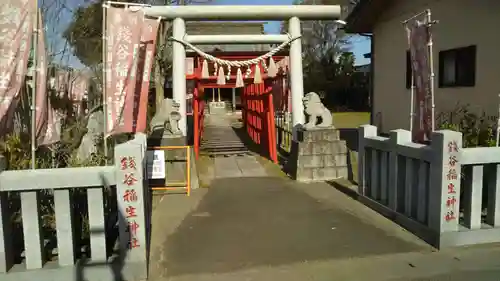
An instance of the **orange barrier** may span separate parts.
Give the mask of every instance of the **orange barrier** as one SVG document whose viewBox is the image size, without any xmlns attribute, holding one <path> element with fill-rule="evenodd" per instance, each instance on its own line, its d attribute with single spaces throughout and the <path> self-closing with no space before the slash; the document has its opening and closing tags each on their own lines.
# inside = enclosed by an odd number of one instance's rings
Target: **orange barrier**
<svg viewBox="0 0 500 281">
<path fill-rule="evenodd" d="M 165 177 L 165 185 L 158 187 L 152 187 L 151 190 L 161 190 L 165 191 L 172 190 L 186 189 L 187 196 L 190 196 L 191 192 L 191 184 L 190 180 L 191 176 L 191 172 L 190 168 L 191 168 L 190 146 L 158 146 L 156 147 L 149 147 L 148 149 L 149 151 L 156 150 L 164 150 L 185 149 L 186 151 L 186 182 L 174 183 L 166 183 L 167 179 Z"/>
</svg>

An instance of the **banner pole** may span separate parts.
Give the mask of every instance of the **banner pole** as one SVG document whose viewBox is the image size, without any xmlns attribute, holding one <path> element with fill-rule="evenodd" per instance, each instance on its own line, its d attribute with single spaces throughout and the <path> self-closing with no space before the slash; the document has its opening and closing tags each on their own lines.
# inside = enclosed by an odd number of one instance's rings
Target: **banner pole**
<svg viewBox="0 0 500 281">
<path fill-rule="evenodd" d="M 31 169 L 36 169 L 36 107 L 36 95 L 38 70 L 38 60 L 37 56 L 38 40 L 39 24 L 38 26 L 39 19 L 38 2 L 35 0 L 35 11 L 33 27 L 33 38 L 32 36 L 33 44 L 32 42 L 33 65 L 34 71 L 32 79 L 33 87 L 32 85 L 31 102 L 31 162 Z"/>
<path fill-rule="evenodd" d="M 103 121 L 104 126 L 103 131 L 103 137 L 104 155 L 106 159 L 106 164 L 108 160 L 107 130 L 109 120 L 108 119 L 107 91 L 107 56 L 106 51 L 107 43 L 106 24 L 107 4 L 105 3 L 101 6 L 103 7 L 102 14 L 103 12 L 102 35 L 102 60 L 103 58 L 102 73 L 103 78 L 102 81 L 103 105 Z"/>
<path fill-rule="evenodd" d="M 435 77 L 434 68 L 433 45 L 433 41 L 431 27 L 434 22 L 432 21 L 431 14 L 431 10 L 427 8 L 426 13 L 428 28 L 428 51 L 429 55 L 430 77 L 430 84 L 431 106 L 431 132 L 435 131 L 435 92 Z"/>
<path fill-rule="evenodd" d="M 427 8 L 426 10 L 417 14 L 402 22 L 405 27 L 410 20 L 416 20 L 417 17 L 425 15 L 425 21 L 421 26 L 425 25 L 427 52 L 426 62 L 428 65 L 428 77 L 425 77 L 426 81 L 428 79 L 428 85 L 426 82 L 425 97 L 420 97 L 420 94 L 417 94 L 417 101 L 415 101 L 416 106 L 419 106 L 419 118 L 420 124 L 418 129 L 419 133 L 422 128 L 422 122 L 426 124 L 423 129 L 424 129 L 423 140 L 427 140 L 428 136 L 428 133 L 435 131 L 435 77 L 434 66 L 433 43 L 431 28 L 431 26 L 439 22 L 431 19 L 431 10 Z M 409 37 L 410 53 L 412 49 L 412 43 L 409 35 Z M 413 71 L 413 64 L 412 66 L 412 81 L 414 81 L 415 74 Z M 430 117 L 428 112 L 429 104 L 430 102 Z M 409 33 L 412 32 L 406 27 Z M 421 75 L 423 73 L 417 73 L 417 75 Z M 423 90 L 425 89 L 417 89 L 417 91 Z M 411 125 L 413 126 L 413 121 Z M 423 54 L 420 54 L 421 57 Z"/>
<path fill-rule="evenodd" d="M 413 137 L 413 126 L 414 122 L 415 108 L 414 103 L 415 105 L 414 94 L 415 89 L 414 82 L 414 73 L 412 68 L 411 75 L 410 96 L 410 121 L 409 130 Z"/>
</svg>

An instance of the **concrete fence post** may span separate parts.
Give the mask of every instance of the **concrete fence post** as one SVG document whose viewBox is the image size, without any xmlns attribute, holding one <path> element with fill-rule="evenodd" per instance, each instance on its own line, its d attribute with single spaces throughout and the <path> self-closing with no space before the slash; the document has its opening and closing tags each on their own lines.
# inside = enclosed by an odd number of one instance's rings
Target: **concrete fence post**
<svg viewBox="0 0 500 281">
<path fill-rule="evenodd" d="M 460 151 L 462 148 L 462 133 L 449 130 L 435 131 L 431 137 L 431 141 L 432 157 L 430 165 L 430 180 L 428 214 L 429 227 L 438 233 L 447 232 L 458 231 L 459 221 L 461 166 L 459 156 Z"/>
<path fill-rule="evenodd" d="M 12 231 L 10 219 L 9 205 L 7 192 L 2 192 L 0 186 L 0 274 L 5 273 L 12 267 L 14 259 L 12 236 Z M 6 161 L 3 155 L 0 155 L 0 172 L 6 169 Z"/>
<path fill-rule="evenodd" d="M 372 125 L 361 125 L 358 130 L 358 192 L 363 195 L 365 195 L 365 191 L 367 186 L 367 174 L 365 162 L 367 158 L 366 155 L 365 138 L 370 137 L 377 136 L 377 127 Z"/>
<path fill-rule="evenodd" d="M 146 235 L 148 235 L 148 232 L 151 228 L 151 221 L 150 221 L 152 209 L 152 203 L 150 199 L 152 195 L 148 185 L 147 170 L 147 152 L 148 148 L 147 139 L 147 135 L 143 133 L 136 133 L 133 141 L 140 145 L 141 145 L 141 149 L 142 155 L 141 155 L 143 171 L 143 177 L 144 189 L 143 187 L 144 195 L 144 206 L 146 221 L 145 227 L 147 227 Z"/>
<path fill-rule="evenodd" d="M 144 161 L 145 152 L 144 141 L 137 139 L 115 146 L 115 163 L 116 169 L 115 173 L 116 177 L 117 200 L 119 223 L 120 249 L 128 262 L 140 263 L 144 263 L 144 272 L 140 275 L 145 275 L 146 270 L 147 248 L 147 232 L 149 227 L 147 225 L 145 204 L 147 197 L 144 172 L 145 160 Z"/>
<path fill-rule="evenodd" d="M 390 131 L 390 137 L 389 141 L 391 146 L 390 145 L 389 160 L 389 170 L 388 175 L 389 179 L 388 182 L 389 186 L 388 191 L 388 207 L 393 210 L 397 212 L 398 194 L 397 196 L 399 183 L 398 182 L 399 167 L 401 163 L 399 163 L 398 155 L 396 147 L 401 144 L 408 143 L 412 142 L 411 132 L 406 130 L 400 129 Z"/>
</svg>

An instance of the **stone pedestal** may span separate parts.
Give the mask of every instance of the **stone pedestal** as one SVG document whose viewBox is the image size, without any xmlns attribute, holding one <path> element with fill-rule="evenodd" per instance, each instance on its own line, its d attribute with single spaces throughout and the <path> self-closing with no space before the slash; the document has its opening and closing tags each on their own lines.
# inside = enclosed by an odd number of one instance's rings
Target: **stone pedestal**
<svg viewBox="0 0 500 281">
<path fill-rule="evenodd" d="M 326 181 L 341 178 L 347 178 L 348 174 L 347 157 L 347 149 L 346 142 L 339 139 L 339 130 L 332 128 L 325 129 L 320 128 L 309 130 L 298 130 L 298 141 L 293 141 L 292 146 L 289 164 L 289 170 L 293 178 L 299 181 L 303 182 Z"/>
<path fill-rule="evenodd" d="M 186 165 L 185 161 L 186 157 L 186 149 L 170 149 L 165 151 L 165 155 L 166 183 L 177 183 L 186 182 Z M 182 146 L 186 144 L 184 136 L 170 136 L 163 139 L 163 146 Z"/>
<path fill-rule="evenodd" d="M 221 102 L 209 102 L 209 114 L 220 115 L 224 115 L 228 113 L 226 103 L 223 101 L 219 101 Z"/>
<path fill-rule="evenodd" d="M 154 186 L 161 186 L 166 183 L 168 184 L 186 182 L 186 149 L 170 149 L 165 151 L 165 160 L 166 180 L 150 180 L 150 183 Z M 148 146 L 182 146 L 186 145 L 186 138 L 182 136 L 171 135 L 163 134 L 161 138 L 157 138 L 151 137 L 148 141 Z M 198 177 L 195 165 L 196 165 L 193 151 L 190 148 L 191 156 L 191 188 L 195 189 L 199 187 Z"/>
</svg>

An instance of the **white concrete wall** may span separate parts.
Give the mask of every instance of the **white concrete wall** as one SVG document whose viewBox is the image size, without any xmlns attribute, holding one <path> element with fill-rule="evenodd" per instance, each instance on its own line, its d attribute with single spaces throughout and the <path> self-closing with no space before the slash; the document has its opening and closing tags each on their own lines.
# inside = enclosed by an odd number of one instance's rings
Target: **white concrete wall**
<svg viewBox="0 0 500 281">
<path fill-rule="evenodd" d="M 436 75 L 435 83 L 436 117 L 440 111 L 451 111 L 458 104 L 470 104 L 470 109 L 479 113 L 485 112 L 491 115 L 496 115 L 498 111 L 498 95 L 500 91 L 500 15 L 500 1 L 490 0 L 399 0 L 387 11 L 380 17 L 374 30 L 374 62 L 374 123 L 384 132 L 398 128 L 409 129 L 409 91 L 406 87 L 406 59 L 407 41 L 406 32 L 401 22 L 411 16 L 428 8 L 432 11 L 433 19 L 439 20 L 438 24 L 434 26 L 434 68 Z M 474 87 L 450 88 L 438 88 L 439 63 L 438 56 L 439 51 L 468 46 L 477 45 L 476 64 L 476 82 Z"/>
</svg>

